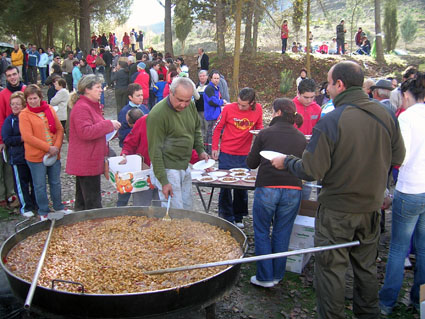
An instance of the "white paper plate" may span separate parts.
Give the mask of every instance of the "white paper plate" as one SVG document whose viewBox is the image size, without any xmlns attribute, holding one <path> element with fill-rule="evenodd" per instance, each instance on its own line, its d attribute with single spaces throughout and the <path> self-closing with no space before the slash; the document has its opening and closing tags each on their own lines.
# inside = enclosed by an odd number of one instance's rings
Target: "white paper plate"
<svg viewBox="0 0 425 319">
<path fill-rule="evenodd" d="M 214 172 L 209 172 L 208 175 L 211 176 L 215 177 L 217 178 L 226 176 L 228 173 L 224 171 L 212 171 Z"/>
<path fill-rule="evenodd" d="M 245 182 L 251 183 L 255 183 L 256 181 L 256 176 L 246 176 L 248 177 L 244 177 L 241 179 Z M 252 178 L 251 180 L 247 178 Z"/>
<path fill-rule="evenodd" d="M 112 140 L 114 138 L 118 131 L 116 130 L 113 131 L 107 134 L 106 134 L 105 138 L 106 136 L 106 141 L 108 142 Z"/>
<path fill-rule="evenodd" d="M 43 158 L 43 164 L 46 166 L 52 166 L 57 160 L 57 156 L 48 157 L 49 155 L 50 154 L 46 154 Z"/>
<path fill-rule="evenodd" d="M 229 170 L 229 171 L 233 173 L 234 172 L 245 172 L 243 173 L 249 172 L 249 169 L 245 168 L 233 168 Z"/>
<path fill-rule="evenodd" d="M 250 176 L 250 174 L 246 172 L 234 172 L 230 173 L 230 176 L 238 178 L 242 178 Z"/>
<path fill-rule="evenodd" d="M 198 181 L 203 182 L 212 182 L 216 180 L 217 180 L 217 178 L 213 176 L 201 176 L 197 178 Z"/>
<path fill-rule="evenodd" d="M 202 170 L 203 171 L 199 170 L 192 170 L 191 173 L 191 178 L 193 179 L 197 179 L 202 176 L 202 174 L 205 172 Z"/>
<path fill-rule="evenodd" d="M 231 183 L 238 182 L 240 179 L 239 178 L 226 176 L 227 177 L 222 177 L 218 179 L 220 182 L 227 183 Z M 230 179 L 230 178 L 233 180 L 227 180 L 225 179 Z"/>
<path fill-rule="evenodd" d="M 254 135 L 258 135 L 260 131 L 261 130 L 251 130 L 248 132 Z"/>
<path fill-rule="evenodd" d="M 193 169 L 198 170 L 204 170 L 211 167 L 215 164 L 215 160 L 211 159 L 209 159 L 206 163 L 205 160 L 198 161 L 198 162 L 192 165 Z"/>
<path fill-rule="evenodd" d="M 272 151 L 262 151 L 261 150 L 260 155 L 266 159 L 271 160 L 275 158 L 276 157 L 280 157 L 278 156 L 286 155 L 278 152 Z"/>
</svg>

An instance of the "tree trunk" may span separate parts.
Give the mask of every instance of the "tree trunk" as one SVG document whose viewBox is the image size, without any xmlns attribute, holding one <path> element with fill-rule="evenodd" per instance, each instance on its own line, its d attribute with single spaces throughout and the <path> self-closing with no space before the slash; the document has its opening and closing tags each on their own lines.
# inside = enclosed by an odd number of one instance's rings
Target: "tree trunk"
<svg viewBox="0 0 425 319">
<path fill-rule="evenodd" d="M 53 25 L 54 25 L 52 20 L 51 19 L 47 19 L 46 32 L 45 47 L 47 52 L 47 48 L 53 46 Z"/>
<path fill-rule="evenodd" d="M 255 0 L 254 3 L 254 15 L 253 32 L 252 51 L 253 57 L 255 57 L 257 52 L 258 28 L 261 18 L 261 8 L 258 4 L 258 1 L 262 1 L 260 0 Z"/>
<path fill-rule="evenodd" d="M 226 28 L 225 11 L 225 0 L 217 0 L 216 11 L 216 25 L 217 47 L 217 53 L 219 57 L 223 57 L 225 54 L 225 41 L 224 36 Z"/>
<path fill-rule="evenodd" d="M 354 6 L 351 16 L 350 33 L 350 55 L 352 55 L 353 51 L 353 41 L 355 29 L 354 29 L 355 24 L 354 20 L 356 12 L 358 6 L 360 1 L 358 0 L 356 0 Z"/>
<path fill-rule="evenodd" d="M 77 47 L 81 47 L 81 45 L 78 40 L 78 21 L 76 16 L 74 16 L 74 29 L 75 43 Z"/>
<path fill-rule="evenodd" d="M 246 5 L 246 11 L 245 32 L 243 52 L 248 54 L 252 52 L 252 24 L 254 9 L 254 1 L 252 0 L 247 0 L 249 1 L 245 1 Z"/>
<path fill-rule="evenodd" d="M 90 5 L 89 0 L 79 0 L 80 2 L 80 14 L 79 18 L 80 26 L 80 47 L 85 57 L 89 52 L 91 47 L 91 43 L 90 20 Z"/>
<path fill-rule="evenodd" d="M 35 32 L 34 36 L 35 38 L 35 42 L 37 46 L 37 48 L 42 47 L 42 25 L 38 23 L 37 22 L 34 26 L 34 30 Z"/>
<path fill-rule="evenodd" d="M 239 78 L 240 55 L 240 40 L 241 28 L 242 8 L 243 0 L 238 0 L 237 3 L 236 7 L 235 24 L 236 24 L 235 39 L 234 60 L 233 67 L 233 89 L 232 96 L 231 96 L 233 101 L 236 101 L 239 92 L 239 88 L 238 84 Z"/>
<path fill-rule="evenodd" d="M 171 0 L 165 0 L 165 8 L 164 29 L 164 48 L 166 53 L 170 53 L 173 57 L 174 56 L 173 47 L 172 37 L 171 20 Z"/>
<path fill-rule="evenodd" d="M 376 48 L 376 61 L 380 64 L 384 64 L 386 63 L 383 51 L 382 35 L 381 30 L 381 11 L 380 0 L 375 0 L 375 28 L 376 40 L 375 38 L 376 44 L 375 42 Z"/>
<path fill-rule="evenodd" d="M 308 76 L 311 77 L 310 66 L 310 46 L 311 46 L 309 38 L 310 26 L 310 21 L 309 23 L 310 17 L 310 5 L 311 1 L 309 0 L 307 0 L 306 19 L 306 38 L 307 42 L 306 51 L 306 68 Z"/>
<path fill-rule="evenodd" d="M 181 48 L 182 52 L 181 54 L 184 55 L 185 53 L 185 40 L 181 41 L 182 50 Z"/>
</svg>

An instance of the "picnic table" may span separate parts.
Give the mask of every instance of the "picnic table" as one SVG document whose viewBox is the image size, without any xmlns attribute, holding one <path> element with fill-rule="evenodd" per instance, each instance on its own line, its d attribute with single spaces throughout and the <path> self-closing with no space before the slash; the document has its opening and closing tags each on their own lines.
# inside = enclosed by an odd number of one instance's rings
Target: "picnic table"
<svg viewBox="0 0 425 319">
<path fill-rule="evenodd" d="M 235 182 L 223 182 L 218 180 L 208 181 L 201 181 L 196 178 L 192 178 L 192 184 L 196 186 L 197 190 L 206 213 L 209 213 L 210 208 L 215 188 L 239 189 L 244 190 L 255 190 L 255 182 L 247 182 L 240 179 Z M 205 201 L 200 187 L 206 187 L 211 188 L 211 190 L 208 201 L 207 205 Z M 214 172 L 225 172 L 230 176 L 231 171 L 227 170 L 217 170 Z M 247 172 L 252 176 L 256 176 L 258 171 L 252 171 Z M 202 176 L 209 176 L 205 172 Z"/>
</svg>

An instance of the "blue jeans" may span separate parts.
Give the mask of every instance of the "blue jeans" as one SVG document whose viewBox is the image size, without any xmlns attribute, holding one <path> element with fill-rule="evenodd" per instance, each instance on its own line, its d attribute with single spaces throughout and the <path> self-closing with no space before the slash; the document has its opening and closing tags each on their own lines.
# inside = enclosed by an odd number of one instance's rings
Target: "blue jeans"
<svg viewBox="0 0 425 319">
<path fill-rule="evenodd" d="M 49 205 L 49 201 L 47 196 L 47 192 L 46 175 L 47 175 L 50 188 L 50 195 L 53 203 L 53 207 L 55 211 L 64 209 L 61 198 L 61 182 L 60 178 L 61 168 L 61 163 L 59 159 L 52 166 L 46 167 L 41 161 L 40 163 L 27 161 L 27 163 L 30 169 L 33 181 L 36 199 L 38 207 L 39 207 L 38 212 L 39 215 L 45 215 L 50 212 Z"/>
<path fill-rule="evenodd" d="M 248 216 L 248 195 L 246 190 L 233 189 L 233 200 L 231 189 L 221 189 L 219 196 L 219 216 L 231 222 L 242 222 L 243 216 Z M 220 152 L 219 159 L 219 169 L 244 168 L 248 168 L 246 164 L 246 155 L 232 155 Z"/>
<path fill-rule="evenodd" d="M 415 305 L 419 305 L 419 291 L 420 285 L 425 283 L 425 193 L 417 194 L 407 194 L 395 191 L 394 195 L 392 215 L 392 230 L 389 256 L 386 268 L 386 272 L 384 284 L 379 293 L 380 303 L 381 308 L 391 312 L 397 300 L 399 292 L 403 282 L 404 272 L 404 261 L 407 253 L 410 247 L 410 242 L 413 234 L 413 245 L 416 249 L 416 261 L 414 273 L 414 282 L 410 294 L 410 299 Z"/>
<path fill-rule="evenodd" d="M 287 40 L 289 39 L 285 38 L 282 38 L 282 53 L 283 55 L 286 51 L 287 47 Z"/>
<path fill-rule="evenodd" d="M 39 71 L 41 79 L 41 84 L 44 85 L 47 77 L 46 71 L 47 73 L 47 67 L 39 67 Z"/>
<path fill-rule="evenodd" d="M 301 203 L 301 190 L 278 188 L 271 188 L 259 187 L 255 189 L 253 208 L 253 221 L 255 245 L 255 255 L 262 255 L 283 252 L 288 250 L 290 237 L 295 219 Z M 265 260 L 257 262 L 256 278 L 261 281 L 281 280 L 284 276 L 286 265 L 286 258 L 282 258 Z M 270 226 L 273 225 L 271 238 L 270 235 Z"/>
</svg>

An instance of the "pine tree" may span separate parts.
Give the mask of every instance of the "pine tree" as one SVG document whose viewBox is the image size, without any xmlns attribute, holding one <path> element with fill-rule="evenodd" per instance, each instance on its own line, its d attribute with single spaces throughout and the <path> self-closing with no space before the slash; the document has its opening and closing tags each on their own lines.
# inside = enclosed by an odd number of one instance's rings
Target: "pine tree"
<svg viewBox="0 0 425 319">
<path fill-rule="evenodd" d="M 383 26 L 385 38 L 384 37 L 385 43 L 385 48 L 387 52 L 391 52 L 395 49 L 397 42 L 399 38 L 398 30 L 397 9 L 397 0 L 388 0 L 385 5 L 384 18 L 384 24 Z"/>
<path fill-rule="evenodd" d="M 417 26 L 417 22 L 413 20 L 413 16 L 409 13 L 403 20 L 400 26 L 401 35 L 405 44 L 413 42 L 416 38 Z"/>
<path fill-rule="evenodd" d="M 176 0 L 176 6 L 174 10 L 174 19 L 175 29 L 176 35 L 182 45 L 182 54 L 184 54 L 185 48 L 185 41 L 192 28 L 193 24 L 193 19 L 191 13 L 191 9 L 189 6 L 188 1 L 184 0 Z"/>
</svg>

